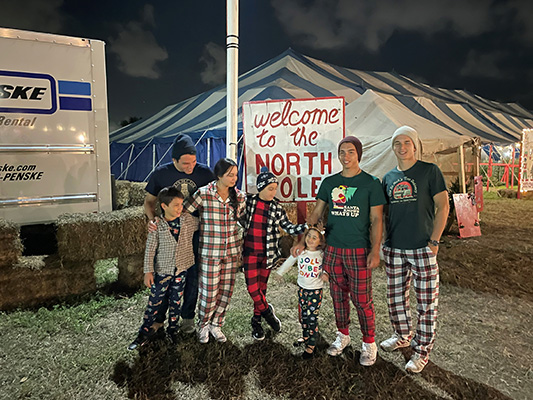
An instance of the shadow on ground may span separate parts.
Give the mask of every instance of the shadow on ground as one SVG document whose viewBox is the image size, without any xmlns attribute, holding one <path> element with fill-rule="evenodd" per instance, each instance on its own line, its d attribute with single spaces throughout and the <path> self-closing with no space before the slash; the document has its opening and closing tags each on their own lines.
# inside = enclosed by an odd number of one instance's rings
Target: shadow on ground
<svg viewBox="0 0 533 400">
<path fill-rule="evenodd" d="M 211 398 L 219 400 L 246 398 L 247 392 L 244 377 L 253 370 L 257 373 L 259 387 L 271 395 L 283 395 L 295 400 L 324 399 L 348 400 L 353 399 L 443 399 L 430 390 L 425 389 L 404 371 L 391 363 L 379 358 L 373 367 L 361 367 L 358 362 L 360 352 L 347 348 L 342 356 L 333 358 L 326 354 L 327 343 L 319 341 L 317 357 L 310 361 L 305 361 L 288 351 L 286 347 L 271 340 L 251 344 L 241 348 L 228 341 L 224 344 L 212 343 L 200 345 L 193 336 L 182 336 L 179 344 L 175 347 L 164 341 L 150 344 L 142 348 L 135 360 L 131 363 L 121 360 L 116 363 L 112 379 L 116 384 L 127 389 L 128 397 L 132 399 L 176 399 L 172 384 L 179 381 L 191 385 L 199 383 L 205 384 Z M 442 369 L 430 362 L 420 376 L 424 380 L 442 389 L 453 399 L 489 399 L 506 400 L 511 399 L 492 387 L 464 378 Z M 410 357 L 411 349 L 404 349 L 403 354 L 407 361 Z"/>
</svg>

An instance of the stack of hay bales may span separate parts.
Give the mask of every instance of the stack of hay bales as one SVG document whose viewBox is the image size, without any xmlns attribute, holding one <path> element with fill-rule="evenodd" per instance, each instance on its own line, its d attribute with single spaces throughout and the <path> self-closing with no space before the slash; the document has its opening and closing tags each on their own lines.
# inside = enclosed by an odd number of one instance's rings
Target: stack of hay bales
<svg viewBox="0 0 533 400">
<path fill-rule="evenodd" d="M 23 248 L 20 237 L 20 229 L 18 225 L 6 220 L 0 219 L 0 268 L 8 266 L 10 267 L 17 262 L 22 255 Z"/>
<path fill-rule="evenodd" d="M 146 222 L 142 207 L 135 207 L 116 211 L 93 214 L 66 214 L 59 217 L 56 223 L 57 227 L 58 253 L 64 263 L 74 263 L 93 262 L 100 259 L 118 258 L 119 278 L 119 283 L 128 288 L 134 289 L 140 287 L 143 281 L 142 263 L 147 234 Z"/>
<path fill-rule="evenodd" d="M 124 209 L 124 208 L 141 206 L 144 204 L 144 200 L 146 193 L 144 189 L 147 183 L 139 182 L 133 182 L 120 180 L 115 182 L 116 191 L 117 209 Z"/>
</svg>

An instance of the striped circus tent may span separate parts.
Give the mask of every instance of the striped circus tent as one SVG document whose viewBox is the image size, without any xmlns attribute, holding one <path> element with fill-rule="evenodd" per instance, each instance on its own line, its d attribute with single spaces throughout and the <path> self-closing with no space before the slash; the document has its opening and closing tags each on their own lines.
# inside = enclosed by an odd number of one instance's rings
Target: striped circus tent
<svg viewBox="0 0 533 400">
<path fill-rule="evenodd" d="M 343 96 L 347 105 L 356 102 L 368 91 L 399 107 L 408 121 L 411 114 L 440 128 L 438 132 L 446 131 L 456 139 L 455 146 L 459 145 L 469 138 L 479 137 L 483 143 L 495 143 L 506 144 L 518 141 L 523 128 L 533 128 L 533 113 L 516 103 L 500 103 L 486 99 L 463 90 L 456 90 L 436 88 L 418 82 L 394 72 L 381 72 L 363 71 L 335 66 L 289 49 L 282 54 L 239 76 L 239 117 L 243 102 L 281 99 Z M 172 142 L 177 135 L 187 132 L 197 143 L 198 161 L 212 165 L 225 154 L 226 86 L 221 86 L 165 108 L 152 116 L 110 133 L 110 151 L 112 171 L 116 178 L 145 182 L 155 167 L 171 160 L 170 151 Z M 372 137 L 383 137 L 383 131 L 370 132 L 365 146 L 372 146 Z M 350 114 L 347 106 L 346 121 L 359 116 Z M 242 125 L 239 121 L 239 135 L 242 135 Z M 368 95 L 364 100 L 366 105 L 369 99 Z M 353 107 L 354 111 L 365 107 Z"/>
</svg>

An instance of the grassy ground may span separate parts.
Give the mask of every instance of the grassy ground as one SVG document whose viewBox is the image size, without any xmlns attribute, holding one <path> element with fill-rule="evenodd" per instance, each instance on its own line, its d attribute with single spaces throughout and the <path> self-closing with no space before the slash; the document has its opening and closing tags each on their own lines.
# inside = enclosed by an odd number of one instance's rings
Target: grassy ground
<svg viewBox="0 0 533 400">
<path fill-rule="evenodd" d="M 482 216 L 482 238 L 463 240 L 448 236 L 440 254 L 442 275 L 438 336 L 431 362 L 419 376 L 409 376 L 402 370 L 410 352 L 381 353 L 375 367 L 365 368 L 358 364 L 360 340 L 355 314 L 351 333 L 352 345 L 341 358 L 331 358 L 324 353 L 336 333 L 330 295 L 325 295 L 321 317 L 322 339 L 319 344 L 319 356 L 310 362 L 299 360 L 300 350 L 291 345 L 300 332 L 297 316 L 295 276 L 289 276 L 285 282 L 271 281 L 268 295 L 283 323 L 283 331 L 274 337 L 269 330 L 265 342 L 255 343 L 250 335 L 251 301 L 246 291 L 243 276 L 239 274 L 226 325 L 227 343 L 199 345 L 193 336 L 182 336 L 178 346 L 171 346 L 166 342 L 155 343 L 139 352 L 128 352 L 125 347 L 135 336 L 147 298 L 145 290 L 128 297 L 110 293 L 105 287 L 117 277 L 113 261 L 99 263 L 97 270 L 101 293 L 81 299 L 75 304 L 0 314 L 0 399 L 302 399 L 306 398 L 327 399 L 529 399 L 533 390 L 533 375 L 531 363 L 533 356 L 533 322 L 530 277 L 530 238 L 533 231 L 520 221 L 532 221 L 533 202 L 519 202 L 507 199 L 489 201 Z M 385 300 L 387 280 L 381 267 L 375 271 L 373 284 L 378 341 L 391 335 Z M 507 273 L 490 280 L 498 265 Z M 472 279 L 465 279 L 478 270 L 486 271 Z M 494 258 L 493 249 L 504 256 Z"/>
</svg>

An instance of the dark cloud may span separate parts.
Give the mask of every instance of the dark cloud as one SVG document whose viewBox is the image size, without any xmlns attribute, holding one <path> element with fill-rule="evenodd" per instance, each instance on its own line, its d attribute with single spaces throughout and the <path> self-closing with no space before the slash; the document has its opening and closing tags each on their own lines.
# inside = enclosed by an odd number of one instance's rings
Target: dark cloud
<svg viewBox="0 0 533 400">
<path fill-rule="evenodd" d="M 23 1 L 17 0 L 3 0 L 0 10 L 0 26 L 26 30 L 29 30 L 52 33 L 59 33 L 64 24 L 65 16 L 60 10 L 65 0 L 27 0 Z"/>
<path fill-rule="evenodd" d="M 212 42 L 208 42 L 204 47 L 204 51 L 199 61 L 203 65 L 203 69 L 200 73 L 201 79 L 203 83 L 211 85 L 218 85 L 224 83 L 226 78 L 226 49 L 223 47 Z"/>
<path fill-rule="evenodd" d="M 118 69 L 129 76 L 156 79 L 161 76 L 157 64 L 162 61 L 166 60 L 168 56 L 167 50 L 163 47 L 159 45 L 152 31 L 155 27 L 154 10 L 152 5 L 146 5 L 143 10 L 139 21 L 130 21 L 117 27 L 117 36 L 109 39 L 110 46 L 109 51 L 118 57 Z"/>
</svg>

